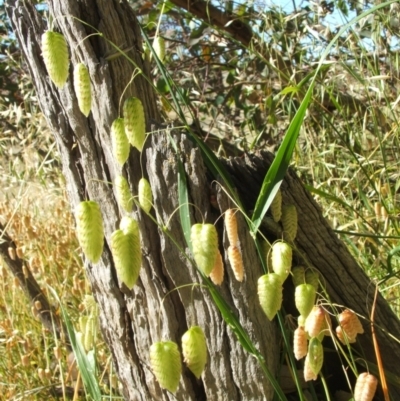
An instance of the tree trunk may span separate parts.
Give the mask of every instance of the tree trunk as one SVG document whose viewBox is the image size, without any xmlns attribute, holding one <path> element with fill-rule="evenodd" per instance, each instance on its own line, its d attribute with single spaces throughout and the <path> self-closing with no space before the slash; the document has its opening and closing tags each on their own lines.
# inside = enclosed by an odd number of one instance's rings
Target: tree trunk
<svg viewBox="0 0 400 401">
<path fill-rule="evenodd" d="M 145 109 L 148 133 L 160 121 L 154 91 L 141 74 L 130 83 L 135 68 L 124 56 L 117 55 L 106 39 L 123 49 L 145 75 L 150 76 L 149 67 L 143 60 L 139 25 L 128 4 L 118 0 L 54 0 L 49 2 L 49 10 L 56 20 L 57 29 L 64 34 L 69 45 L 72 63 L 84 62 L 89 68 L 93 92 L 92 111 L 87 119 L 79 110 L 73 87 L 71 74 L 64 88 L 59 91 L 50 81 L 41 56 L 40 39 L 46 28 L 42 18 L 30 2 L 21 0 L 7 0 L 7 11 L 33 79 L 41 107 L 57 143 L 72 209 L 85 198 L 97 201 L 102 209 L 106 240 L 101 260 L 98 264 L 85 263 L 93 293 L 99 305 L 102 333 L 113 355 L 113 360 L 127 400 L 271 400 L 274 390 L 260 368 L 259 363 L 242 348 L 231 329 L 225 323 L 207 290 L 202 287 L 185 285 L 202 282 L 200 275 L 167 235 L 140 209 L 131 214 L 139 221 L 143 254 L 142 268 L 137 285 L 130 291 L 118 282 L 110 250 L 110 238 L 124 212 L 118 207 L 111 182 L 121 173 L 128 179 L 132 193 L 136 196 L 138 183 L 143 174 L 150 181 L 154 198 L 153 216 L 168 226 L 171 235 L 182 248 L 186 247 L 177 211 L 178 203 L 176 153 L 171 146 L 165 129 L 160 129 L 148 137 L 142 154 L 132 148 L 127 164 L 121 169 L 111 154 L 110 126 L 119 115 L 120 105 L 129 96 L 140 97 Z M 305 260 L 321 272 L 332 300 L 368 317 L 371 303 L 367 278 L 325 221 L 318 207 L 294 174 L 290 172 L 283 184 L 284 202 L 295 204 L 299 211 L 299 233 L 295 243 L 298 260 Z M 246 272 L 244 283 L 238 283 L 229 269 L 220 291 L 257 348 L 265 358 L 270 372 L 277 375 L 280 356 L 280 333 L 275 322 L 270 323 L 260 309 L 256 292 L 257 280 L 263 273 L 253 241 L 246 227 L 244 218 L 239 215 L 239 231 Z M 181 335 L 193 324 L 200 325 L 205 331 L 208 348 L 208 361 L 206 369 L 199 381 L 185 368 L 176 395 L 160 389 L 149 366 L 149 349 L 152 343 L 164 339 L 180 342 Z M 181 132 L 172 131 L 187 175 L 187 180 L 192 223 L 205 221 L 214 223 L 230 202 L 222 190 L 217 190 L 218 210 L 210 206 L 211 183 L 199 151 Z M 252 208 L 263 178 L 271 160 L 271 155 L 265 154 L 225 162 L 248 209 Z M 399 375 L 399 347 L 379 330 L 379 341 L 384 362 L 391 372 Z M 400 323 L 380 296 L 375 322 L 400 339 Z M 368 360 L 375 361 L 369 327 L 365 322 L 366 334 L 360 336 L 359 344 Z M 220 246 L 226 249 L 228 245 L 219 219 Z M 267 235 L 275 239 L 280 233 L 270 228 Z M 93 27 L 101 32 L 103 36 L 87 36 L 94 33 Z M 400 396 L 400 390 L 391 386 L 392 394 Z"/>
</svg>

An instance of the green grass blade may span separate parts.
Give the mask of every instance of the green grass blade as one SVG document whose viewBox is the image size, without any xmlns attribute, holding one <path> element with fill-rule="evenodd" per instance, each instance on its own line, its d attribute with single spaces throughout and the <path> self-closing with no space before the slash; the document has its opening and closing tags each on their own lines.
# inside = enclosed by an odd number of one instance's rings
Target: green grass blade
<svg viewBox="0 0 400 401">
<path fill-rule="evenodd" d="M 181 225 L 186 242 L 191 252 L 192 252 L 192 245 L 190 237 L 191 226 L 189 202 L 186 179 L 186 175 L 183 164 L 179 156 L 179 152 L 175 141 L 170 134 L 169 136 L 170 142 L 175 151 L 177 155 L 178 179 L 178 189 L 179 211 Z"/>
<path fill-rule="evenodd" d="M 288 168 L 296 143 L 300 130 L 311 96 L 314 85 L 314 80 L 310 86 L 296 114 L 292 120 L 286 133 L 283 141 L 264 179 L 254 210 L 252 218 L 252 234 L 255 235 L 269 207 L 279 188 Z"/>
<path fill-rule="evenodd" d="M 252 218 L 252 234 L 255 235 L 274 197 L 280 186 L 289 165 L 290 161 L 306 111 L 310 102 L 312 93 L 318 73 L 323 67 L 323 63 L 331 48 L 345 31 L 358 21 L 379 9 L 389 5 L 394 1 L 388 1 L 372 8 L 362 13 L 343 26 L 331 41 L 322 55 L 309 87 L 301 104 L 290 124 L 288 130 L 272 164 L 271 165 L 264 179 L 254 210 Z"/>
<path fill-rule="evenodd" d="M 68 334 L 68 335 L 77 363 L 87 394 L 95 401 L 101 401 L 102 397 L 100 388 L 97 380 L 94 374 L 93 365 L 88 358 L 84 350 L 82 345 L 77 336 L 73 326 L 70 320 L 67 312 L 63 306 L 56 292 L 52 287 L 48 287 L 59 304 L 62 315 Z"/>
</svg>

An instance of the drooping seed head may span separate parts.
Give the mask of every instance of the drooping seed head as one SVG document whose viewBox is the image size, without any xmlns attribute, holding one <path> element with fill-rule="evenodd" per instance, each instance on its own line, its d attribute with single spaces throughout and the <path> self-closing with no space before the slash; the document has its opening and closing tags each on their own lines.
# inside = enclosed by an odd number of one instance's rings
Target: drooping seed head
<svg viewBox="0 0 400 401">
<path fill-rule="evenodd" d="M 224 267 L 222 258 L 221 254 L 218 249 L 218 253 L 214 267 L 210 274 L 210 278 L 212 282 L 216 285 L 221 285 L 223 281 L 224 275 Z"/>
<path fill-rule="evenodd" d="M 270 321 L 274 318 L 276 314 L 281 307 L 282 301 L 282 292 L 283 290 L 281 277 L 275 273 L 270 273 L 262 276 L 258 279 L 258 295 L 260 304 L 264 312 L 267 316 Z"/>
<path fill-rule="evenodd" d="M 177 344 L 171 341 L 161 341 L 153 344 L 150 348 L 150 362 L 152 370 L 161 387 L 168 390 L 173 393 L 175 393 L 178 387 L 180 379 L 182 367 L 181 364 L 181 358 Z"/>
<path fill-rule="evenodd" d="M 297 360 L 299 360 L 307 355 L 307 335 L 304 329 L 304 327 L 300 326 L 295 330 L 294 334 L 293 343 L 293 349 L 294 355 Z"/>
<path fill-rule="evenodd" d="M 302 316 L 307 317 L 313 308 L 315 302 L 316 294 L 315 288 L 310 284 L 299 284 L 295 289 L 295 303 L 296 307 Z"/>
<path fill-rule="evenodd" d="M 130 144 L 126 135 L 125 131 L 124 118 L 118 118 L 113 121 L 111 128 L 111 134 L 112 148 L 113 154 L 118 163 L 122 166 L 127 160 L 129 156 L 130 148 Z"/>
<path fill-rule="evenodd" d="M 75 214 L 76 220 L 76 230 L 79 243 L 84 253 L 89 260 L 94 263 L 98 263 L 103 250 L 104 240 L 103 221 L 99 205 L 94 201 L 82 201 L 76 208 Z"/>
<path fill-rule="evenodd" d="M 317 375 L 320 371 L 322 367 L 323 363 L 323 348 L 321 342 L 316 338 L 311 338 L 308 349 L 308 355 L 310 367 L 314 374 Z"/>
<path fill-rule="evenodd" d="M 82 332 L 82 344 L 87 352 L 91 350 L 93 348 L 95 341 L 96 321 L 94 317 L 95 316 L 89 316 L 87 319 L 84 332 Z"/>
<path fill-rule="evenodd" d="M 326 325 L 325 321 L 327 313 L 325 311 L 321 306 L 314 306 L 311 311 L 307 317 L 305 321 L 305 330 L 309 335 L 311 337 L 316 337 L 325 329 Z"/>
<path fill-rule="evenodd" d="M 282 214 L 282 194 L 280 189 L 279 189 L 276 194 L 270 206 L 270 210 L 272 215 L 272 217 L 275 222 L 279 222 L 281 218 Z"/>
<path fill-rule="evenodd" d="M 114 181 L 115 194 L 118 203 L 122 208 L 122 209 L 128 213 L 132 212 L 133 206 L 133 199 L 132 195 L 130 191 L 129 185 L 125 177 L 121 175 L 117 175 Z"/>
<path fill-rule="evenodd" d="M 244 270 L 242 256 L 241 252 L 238 246 L 234 246 L 230 245 L 228 249 L 228 258 L 237 281 L 242 282 L 244 277 Z"/>
<path fill-rule="evenodd" d="M 145 132 L 146 128 L 144 111 L 142 103 L 137 97 L 131 97 L 124 101 L 123 110 L 123 114 L 125 127 L 125 131 L 128 139 L 131 145 L 137 148 L 140 152 L 142 151 L 145 139 Z"/>
<path fill-rule="evenodd" d="M 314 373 L 312 369 L 311 369 L 309 356 L 307 352 L 307 354 L 304 363 L 304 379 L 306 382 L 312 380 L 317 380 L 318 376 L 318 375 Z"/>
<path fill-rule="evenodd" d="M 355 387 L 354 392 L 354 401 L 372 401 L 374 397 L 377 388 L 378 382 L 377 378 L 371 374 L 367 373 L 368 372 L 363 372 L 358 376 Z"/>
<path fill-rule="evenodd" d="M 354 342 L 356 338 L 357 334 L 361 334 L 365 332 L 358 317 L 352 310 L 346 309 L 339 315 L 338 319 L 341 326 L 343 330 L 346 334 L 350 342 Z"/>
<path fill-rule="evenodd" d="M 232 209 L 227 209 L 225 213 L 225 226 L 226 232 L 230 245 L 235 246 L 239 245 L 238 244 L 238 235 L 237 220 L 235 211 Z"/>
<path fill-rule="evenodd" d="M 282 241 L 277 241 L 272 245 L 271 258 L 272 267 L 273 271 L 281 277 L 282 283 L 286 280 L 291 270 L 292 262 L 292 249 L 290 245 L 286 242 Z"/>
<path fill-rule="evenodd" d="M 153 198 L 152 196 L 152 192 L 150 184 L 147 179 L 143 178 L 141 178 L 138 185 L 138 195 L 139 203 L 143 209 L 146 213 L 149 213 L 152 207 Z"/>
<path fill-rule="evenodd" d="M 302 266 L 296 266 L 291 270 L 292 276 L 292 280 L 295 287 L 296 287 L 299 285 L 306 283 L 305 278 L 305 268 Z"/>
<path fill-rule="evenodd" d="M 218 234 L 213 224 L 202 224 L 198 223 L 193 225 L 191 228 L 191 238 L 193 250 L 193 255 L 199 269 L 207 276 L 209 276 L 215 265 L 218 252 Z"/>
<path fill-rule="evenodd" d="M 344 332 L 344 331 L 341 326 L 337 326 L 335 330 L 336 331 L 336 335 L 341 342 L 341 343 L 345 345 L 348 343 L 354 343 L 356 342 L 356 338 L 349 338 Z"/>
<path fill-rule="evenodd" d="M 78 100 L 78 104 L 81 111 L 86 117 L 90 114 L 92 98 L 91 95 L 91 88 L 90 77 L 89 72 L 86 66 L 82 63 L 78 63 L 74 68 L 74 87 L 76 95 Z"/>
<path fill-rule="evenodd" d="M 114 231 L 111 237 L 111 249 L 115 266 L 119 278 L 130 290 L 135 285 L 139 276 L 142 256 L 141 253 L 140 239 L 135 233 L 130 230 L 124 232 L 122 229 Z"/>
<path fill-rule="evenodd" d="M 129 232 L 133 234 L 140 239 L 140 232 L 138 222 L 134 219 L 128 216 L 123 216 L 120 222 L 120 228 L 124 233 L 128 233 Z"/>
<path fill-rule="evenodd" d="M 297 210 L 295 205 L 286 205 L 282 207 L 282 214 L 281 221 L 284 233 L 284 238 L 291 242 L 296 238 L 297 232 L 298 221 L 297 214 Z"/>
<path fill-rule="evenodd" d="M 307 284 L 311 284 L 315 289 L 317 291 L 318 291 L 319 285 L 319 272 L 313 269 L 307 269 L 305 272 L 305 280 Z"/>
<path fill-rule="evenodd" d="M 155 39 L 154 37 L 153 46 L 154 51 L 161 62 L 163 62 L 165 58 L 165 41 L 163 37 L 157 36 Z"/>
<path fill-rule="evenodd" d="M 203 371 L 207 361 L 207 348 L 206 339 L 203 330 L 198 326 L 192 326 L 182 337 L 182 352 L 184 357 L 184 361 L 195 376 L 199 379 Z"/>
<path fill-rule="evenodd" d="M 51 31 L 47 31 L 42 36 L 42 53 L 46 68 L 51 79 L 56 86 L 61 89 L 63 87 L 67 80 L 69 72 L 69 60 L 67 43 L 63 35 L 59 33 Z"/>
</svg>

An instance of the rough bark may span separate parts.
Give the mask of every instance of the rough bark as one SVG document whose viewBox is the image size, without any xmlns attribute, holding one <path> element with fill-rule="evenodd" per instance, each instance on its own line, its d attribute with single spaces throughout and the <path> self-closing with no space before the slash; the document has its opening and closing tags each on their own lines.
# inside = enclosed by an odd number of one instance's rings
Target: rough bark
<svg viewBox="0 0 400 401">
<path fill-rule="evenodd" d="M 8 0 L 7 10 L 32 76 L 41 106 L 57 142 L 72 208 L 86 198 L 100 203 L 105 225 L 105 248 L 100 262 L 94 265 L 86 263 L 87 273 L 100 310 L 100 321 L 104 338 L 111 350 L 115 366 L 127 400 L 251 400 L 272 399 L 273 390 L 254 359 L 245 352 L 223 320 L 206 290 L 200 287 L 181 287 L 191 283 L 201 283 L 201 278 L 192 265 L 150 218 L 138 209 L 132 215 L 139 220 L 144 257 L 139 282 L 131 291 L 118 282 L 109 245 L 110 237 L 124 213 L 117 204 L 111 183 L 116 175 L 121 173 L 127 177 L 133 194 L 137 194 L 137 184 L 143 173 L 151 182 L 154 198 L 153 215 L 166 224 L 175 241 L 185 248 L 178 212 L 176 155 L 168 141 L 165 129 L 152 133 L 141 155 L 134 148 L 122 171 L 112 156 L 109 131 L 112 121 L 119 116 L 119 103 L 132 94 L 143 101 L 148 123 L 147 130 L 152 130 L 151 120 L 159 121 L 155 96 L 150 86 L 142 76 L 136 77 L 124 93 L 135 67 L 123 57 L 106 57 L 115 52 L 104 38 L 127 50 L 127 54 L 148 77 L 150 71 L 141 56 L 141 42 L 138 24 L 127 3 L 119 0 L 54 0 L 49 3 L 50 12 L 56 19 L 57 27 L 65 36 L 70 46 L 72 65 L 84 61 L 90 72 L 94 99 L 90 116 L 86 119 L 79 111 L 72 84 L 72 75 L 63 90 L 57 90 L 49 79 L 41 56 L 40 38 L 46 27 L 32 4 L 26 1 Z M 327 289 L 333 300 L 368 316 L 368 280 L 324 220 L 320 210 L 294 174 L 290 173 L 283 185 L 285 202 L 295 204 L 299 211 L 299 234 L 295 244 L 300 255 L 321 271 L 327 283 Z M 238 217 L 246 272 L 244 284 L 237 283 L 228 268 L 221 292 L 264 357 L 272 373 L 276 372 L 279 355 L 279 334 L 275 323 L 269 323 L 258 306 L 255 282 L 263 272 L 243 217 Z M 170 339 L 179 342 L 182 334 L 192 324 L 201 324 L 206 334 L 209 351 L 209 363 L 200 381 L 196 381 L 189 371 L 185 370 L 176 395 L 161 390 L 150 370 L 148 350 L 152 343 L 161 339 Z M 199 151 L 180 132 L 172 132 L 187 174 L 190 202 L 197 206 L 191 208 L 192 222 L 214 222 L 229 204 L 222 192 L 218 194 L 219 210 L 210 208 L 210 182 Z M 252 208 L 264 174 L 271 160 L 269 154 L 226 162 L 248 207 Z M 400 324 L 381 297 L 378 304 L 377 323 L 400 339 Z M 382 333 L 379 339 L 384 360 L 394 373 L 399 373 L 394 362 L 400 353 Z M 365 334 L 361 343 L 367 358 L 374 360 L 370 334 Z M 85 39 L 94 30 L 71 16 L 79 18 L 102 32 L 104 37 L 95 36 Z M 220 243 L 226 248 L 226 239 L 221 236 Z M 393 395 L 399 391 L 393 387 Z"/>
<path fill-rule="evenodd" d="M 106 59 L 112 52 L 105 39 L 95 36 L 85 39 L 93 30 L 76 19 L 83 20 L 102 32 L 103 36 L 124 49 L 131 49 L 126 54 L 149 76 L 149 71 L 141 56 L 141 40 L 137 22 L 126 2 L 99 0 L 95 1 L 54 1 L 49 3 L 50 12 L 56 19 L 57 29 L 63 33 L 71 50 L 71 66 L 80 61 L 88 66 L 92 82 L 93 96 L 92 112 L 87 120 L 80 114 L 70 78 L 62 90 L 57 90 L 49 79 L 41 56 L 40 38 L 46 28 L 41 17 L 29 2 L 11 0 L 7 4 L 7 10 L 32 76 L 41 106 L 57 142 L 72 208 L 84 199 L 95 200 L 100 204 L 104 220 L 106 242 L 101 261 L 95 265 L 85 264 L 94 295 L 100 307 L 100 318 L 103 335 L 112 352 L 117 372 L 123 386 L 125 398 L 130 400 L 205 399 L 235 400 L 240 399 L 269 399 L 272 393 L 271 385 L 262 374 L 256 360 L 245 353 L 230 330 L 226 326 L 207 292 L 200 287 L 177 290 L 166 296 L 169 291 L 185 284 L 200 282 L 200 277 L 193 267 L 146 215 L 136 210 L 134 216 L 139 220 L 144 254 L 140 279 L 132 291 L 119 285 L 108 244 L 112 233 L 117 227 L 122 213 L 115 199 L 111 183 L 116 175 L 122 173 L 128 178 L 133 195 L 137 193 L 137 185 L 141 175 L 141 162 L 153 188 L 156 214 L 166 222 L 178 206 L 176 195 L 176 168 L 174 156 L 163 132 L 151 136 L 141 156 L 134 148 L 122 172 L 112 156 L 109 131 L 112 121 L 117 118 L 120 99 L 126 86 L 131 79 L 134 68 L 123 56 Z M 160 339 L 169 339 L 180 342 L 180 337 L 191 324 L 200 324 L 205 330 L 209 348 L 209 364 L 200 382 L 195 380 L 190 372 L 185 370 L 179 389 L 175 396 L 160 389 L 149 367 L 149 346 Z M 211 215 L 204 168 L 200 155 L 187 140 L 177 136 L 178 141 L 188 174 L 190 197 L 200 211 L 192 221 L 201 221 L 203 216 L 212 223 L 216 216 Z M 241 311 L 242 324 L 250 331 L 251 338 L 265 356 L 270 354 L 267 361 L 271 371 L 275 371 L 278 355 L 271 349 L 278 349 L 275 326 L 266 322 L 261 310 L 253 308 L 250 314 Z M 150 132 L 150 121 L 158 119 L 155 96 L 150 86 L 143 77 L 138 76 L 124 93 L 121 101 L 132 95 L 139 97 L 143 102 Z M 247 303 L 247 294 L 251 294 L 251 302 L 255 304 L 255 294 L 227 281 L 223 291 L 235 311 L 235 305 L 230 294 L 236 293 L 234 298 L 243 297 L 242 304 Z M 180 244 L 184 244 L 177 213 L 169 222 L 172 235 Z M 261 275 L 261 267 L 257 260 L 255 250 L 249 241 L 248 260 L 254 267 L 253 277 Z"/>
</svg>

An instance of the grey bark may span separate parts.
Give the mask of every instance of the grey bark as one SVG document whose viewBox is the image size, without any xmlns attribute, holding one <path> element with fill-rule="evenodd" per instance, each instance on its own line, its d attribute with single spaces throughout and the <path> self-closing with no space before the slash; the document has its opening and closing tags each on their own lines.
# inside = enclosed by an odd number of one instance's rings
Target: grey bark
<svg viewBox="0 0 400 401">
<path fill-rule="evenodd" d="M 101 37 L 84 38 L 93 31 L 72 16 L 87 22 L 101 31 L 106 38 L 124 49 L 132 49 L 127 53 L 149 77 L 148 67 L 143 61 L 140 50 L 142 46 L 137 21 L 125 1 L 93 1 L 54 1 L 49 3 L 50 11 L 56 20 L 56 26 L 65 36 L 71 50 L 71 67 L 80 61 L 88 66 L 92 82 L 93 98 L 92 111 L 88 119 L 80 114 L 70 78 L 62 90 L 57 90 L 50 81 L 41 56 L 40 39 L 46 28 L 43 21 L 31 4 L 23 1 L 8 1 L 7 10 L 32 76 L 41 106 L 57 142 L 72 208 L 85 199 L 95 200 L 100 204 L 104 220 L 106 242 L 101 261 L 95 265 L 85 264 L 94 295 L 100 307 L 100 321 L 104 338 L 111 350 L 125 398 L 130 400 L 171 399 L 185 400 L 206 399 L 230 400 L 246 399 L 251 400 L 270 399 L 272 391 L 256 360 L 245 353 L 225 324 L 207 292 L 200 287 L 176 290 L 166 296 L 168 292 L 183 285 L 202 282 L 194 268 L 147 216 L 138 210 L 133 213 L 139 221 L 144 255 L 139 283 L 131 290 L 119 285 L 108 244 L 112 233 L 117 227 L 123 211 L 118 208 L 111 183 L 116 175 L 122 173 L 128 178 L 133 194 L 137 194 L 137 184 L 142 175 L 140 159 L 153 190 L 156 215 L 166 223 L 178 206 L 176 187 L 177 181 L 175 157 L 167 142 L 165 132 L 150 135 L 142 155 L 132 148 L 129 160 L 121 171 L 111 154 L 110 129 L 113 120 L 117 118 L 121 95 L 131 79 L 134 67 L 122 57 L 106 59 L 113 51 Z M 209 350 L 209 362 L 201 381 L 196 381 L 189 371 L 185 370 L 177 393 L 173 395 L 160 389 L 149 367 L 149 348 L 153 342 L 168 338 L 179 343 L 181 336 L 191 324 L 201 325 L 206 333 Z M 177 139 L 186 166 L 191 200 L 197 207 L 193 222 L 202 220 L 202 215 L 211 223 L 219 216 L 211 214 L 204 166 L 199 153 L 185 138 L 178 135 Z M 277 349 L 276 326 L 266 321 L 260 309 L 252 308 L 250 313 L 240 312 L 241 323 L 249 330 L 251 338 L 264 355 L 270 354 L 267 361 L 271 371 L 275 371 L 278 355 L 271 349 Z M 132 83 L 122 97 L 121 103 L 129 96 L 139 97 L 144 105 L 147 121 L 159 119 L 154 92 L 144 78 L 139 75 Z M 238 298 L 241 305 L 246 305 L 249 296 L 255 304 L 255 291 L 244 291 L 251 283 L 249 279 L 241 289 L 233 280 L 227 280 L 222 290 L 235 311 Z M 178 215 L 176 212 L 169 223 L 170 231 L 177 242 L 184 246 Z M 251 242 L 245 256 L 254 268 L 253 277 L 260 275 L 262 270 Z"/>
<path fill-rule="evenodd" d="M 136 20 L 126 1 L 108 0 L 54 0 L 49 2 L 50 13 L 56 18 L 56 28 L 64 34 L 71 50 L 71 69 L 78 62 L 84 62 L 89 68 L 94 99 L 90 116 L 86 119 L 79 111 L 72 84 L 72 74 L 63 90 L 57 90 L 50 81 L 41 56 L 40 38 L 47 26 L 30 2 L 19 0 L 8 0 L 7 9 L 36 88 L 41 107 L 57 143 L 72 209 L 85 198 L 100 203 L 105 225 L 105 247 L 100 263 L 85 263 L 93 293 L 99 305 L 102 333 L 113 355 L 113 360 L 127 400 L 272 400 L 273 390 L 254 359 L 245 352 L 224 322 L 207 291 L 201 287 L 181 287 L 191 283 L 201 283 L 201 278 L 192 265 L 150 218 L 138 209 L 132 214 L 139 222 L 144 256 L 139 282 L 131 291 L 118 282 L 109 245 L 110 237 L 124 213 L 117 204 L 111 183 L 117 174 L 126 175 L 135 196 L 142 173 L 151 183 L 154 199 L 153 215 L 161 222 L 167 223 L 173 238 L 186 250 L 178 215 L 176 156 L 169 143 L 165 128 L 150 135 L 142 154 L 133 149 L 122 171 L 111 155 L 110 128 L 113 120 L 119 116 L 119 105 L 129 96 L 139 97 L 143 102 L 150 132 L 152 120 L 159 121 L 155 94 L 142 76 L 136 77 L 123 94 L 124 89 L 131 79 L 134 68 L 123 56 L 107 58 L 114 51 L 104 38 L 125 49 L 130 57 L 148 77 L 150 67 L 142 60 L 140 32 Z M 368 316 L 368 280 L 324 220 L 320 210 L 294 174 L 290 173 L 283 185 L 285 202 L 294 203 L 299 211 L 299 234 L 295 244 L 299 253 L 320 270 L 327 283 L 327 289 L 333 300 Z M 239 227 L 246 271 L 244 284 L 237 283 L 228 267 L 221 292 L 266 360 L 272 374 L 276 373 L 279 356 L 279 332 L 275 322 L 269 323 L 258 305 L 255 282 L 263 272 L 243 217 L 239 217 Z M 204 329 L 209 350 L 207 367 L 200 381 L 196 381 L 191 373 L 185 368 L 177 393 L 173 395 L 160 389 L 150 369 L 148 350 L 153 342 L 168 338 L 179 343 L 181 335 L 191 324 L 198 324 Z M 197 206 L 191 208 L 192 222 L 214 222 L 230 203 L 222 191 L 218 193 L 219 211 L 210 207 L 210 183 L 199 151 L 180 132 L 173 132 L 187 174 L 190 202 Z M 237 159 L 225 162 L 235 179 L 239 192 L 251 209 L 270 160 L 270 155 L 248 157 L 246 162 Z M 376 321 L 400 339 L 400 324 L 381 297 Z M 380 334 L 382 356 L 394 373 L 399 373 L 393 362 L 400 354 L 387 336 Z M 367 332 L 361 343 L 368 357 L 373 360 L 371 337 Z M 105 37 L 94 36 L 84 39 L 94 30 L 71 16 L 79 18 L 102 32 Z M 221 249 L 228 247 L 219 223 Z M 279 232 L 271 232 L 275 239 Z"/>
</svg>

